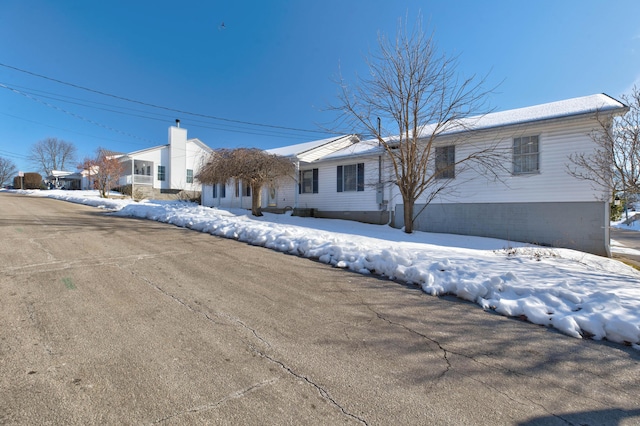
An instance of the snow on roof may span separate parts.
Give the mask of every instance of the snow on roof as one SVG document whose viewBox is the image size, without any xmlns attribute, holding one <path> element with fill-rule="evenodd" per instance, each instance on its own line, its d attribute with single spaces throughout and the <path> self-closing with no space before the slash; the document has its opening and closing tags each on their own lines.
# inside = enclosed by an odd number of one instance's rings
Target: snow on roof
<svg viewBox="0 0 640 426">
<path fill-rule="evenodd" d="M 627 109 L 626 105 L 605 94 L 597 94 L 586 96 L 510 110 L 486 114 L 486 115 L 467 118 L 459 125 L 443 133 L 450 134 L 468 130 L 482 130 L 554 119 L 571 117 L 599 112 L 622 113 Z M 429 124 L 422 129 L 423 134 L 430 134 L 435 124 Z"/>
<path fill-rule="evenodd" d="M 295 157 L 301 161 L 310 162 L 323 158 L 337 151 L 356 143 L 359 140 L 356 135 L 342 135 L 344 136 L 335 137 L 314 141 L 267 150 L 268 153 L 288 157 Z"/>
<path fill-rule="evenodd" d="M 52 170 L 50 176 L 51 177 L 64 177 L 72 175 L 77 174 L 77 172 L 68 171 L 58 170 Z"/>
<path fill-rule="evenodd" d="M 364 155 L 378 155 L 384 152 L 386 150 L 382 147 L 381 147 L 376 139 L 369 139 L 371 140 L 360 141 L 345 148 L 335 152 L 323 158 L 324 159 L 336 159 L 344 157 L 352 157 Z"/>
<path fill-rule="evenodd" d="M 588 96 L 516 109 L 493 113 L 466 119 L 463 124 L 449 130 L 442 134 L 450 134 L 470 130 L 481 130 L 553 119 L 563 118 L 598 112 L 621 113 L 625 111 L 627 107 L 622 103 L 604 94 L 597 94 Z M 340 158 L 367 155 L 378 155 L 384 151 L 375 138 L 356 143 L 327 155 L 322 159 L 336 159 Z M 429 134 L 434 125 L 428 125 L 423 128 L 423 134 Z M 390 137 L 388 141 L 393 141 L 394 137 Z"/>
</svg>

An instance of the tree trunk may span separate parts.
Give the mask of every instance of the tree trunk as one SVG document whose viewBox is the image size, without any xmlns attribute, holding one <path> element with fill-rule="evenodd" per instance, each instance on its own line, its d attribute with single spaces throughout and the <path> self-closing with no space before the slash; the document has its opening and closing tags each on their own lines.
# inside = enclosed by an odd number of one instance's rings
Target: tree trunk
<svg viewBox="0 0 640 426">
<path fill-rule="evenodd" d="M 403 200 L 404 214 L 404 221 L 405 233 L 413 233 L 413 223 L 414 203 L 413 201 L 406 199 Z"/>
<path fill-rule="evenodd" d="M 255 185 L 251 185 L 252 199 L 252 215 L 258 217 L 263 216 L 261 208 L 261 186 Z"/>
</svg>

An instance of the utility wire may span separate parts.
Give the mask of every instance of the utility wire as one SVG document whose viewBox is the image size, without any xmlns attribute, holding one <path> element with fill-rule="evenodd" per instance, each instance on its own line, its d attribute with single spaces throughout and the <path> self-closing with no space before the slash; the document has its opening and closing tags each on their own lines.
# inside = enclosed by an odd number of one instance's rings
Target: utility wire
<svg viewBox="0 0 640 426">
<path fill-rule="evenodd" d="M 153 144 L 154 142 L 144 138 L 130 134 L 95 121 L 84 117 L 49 103 L 41 100 L 29 94 L 10 87 L 0 83 L 0 87 L 7 89 L 13 92 L 21 95 L 27 98 L 59 111 L 74 117 L 106 129 L 123 135 L 129 137 Z"/>
<path fill-rule="evenodd" d="M 142 145 L 147 145 L 147 143 L 138 142 L 134 142 L 129 140 L 123 141 L 105 137 L 92 135 L 76 131 L 71 129 L 54 126 L 38 121 L 14 115 L 4 112 L 0 111 L 0 114 L 17 119 L 42 126 L 77 134 L 78 135 L 84 136 L 96 139 L 99 139 L 111 142 L 131 144 Z"/>
<path fill-rule="evenodd" d="M 26 88 L 27 90 L 19 90 L 15 87 L 25 88 L 26 86 L 12 85 L 10 86 L 4 83 L 0 83 L 0 87 L 22 95 L 30 99 L 89 122 L 112 130 L 109 126 L 103 125 L 65 110 L 47 102 L 43 101 L 39 98 L 43 98 L 80 106 L 133 117 L 142 118 L 150 120 L 165 122 L 167 117 L 171 117 L 170 115 L 145 111 L 97 102 L 53 93 L 30 88 Z M 303 139 L 303 135 L 296 135 L 279 131 L 266 129 L 261 131 L 257 130 L 253 131 L 238 126 L 219 124 L 226 127 L 213 127 L 196 123 L 210 124 L 211 122 L 194 119 L 183 122 L 190 127 L 203 128 L 222 131 L 262 136 L 274 137 L 298 140 Z M 119 111 L 112 108 L 117 108 L 144 114 L 150 114 L 165 118 L 152 117 L 123 111 Z M 86 104 L 89 103 L 110 107 L 108 108 Z M 37 93 L 47 93 L 54 96 L 49 96 Z M 77 100 L 82 102 L 71 101 L 67 99 Z M 112 129 L 120 133 L 125 133 Z"/>
<path fill-rule="evenodd" d="M 97 90 L 89 88 L 57 79 L 2 63 L 0 63 L 0 66 L 54 82 L 72 87 L 101 95 L 110 97 L 121 100 L 159 109 L 195 116 L 217 120 L 247 125 L 302 132 L 325 134 L 332 134 L 329 132 L 316 130 L 312 130 L 281 126 L 257 123 L 246 121 L 230 119 L 205 114 L 195 113 L 178 109 L 157 105 L 124 97 Z"/>
</svg>

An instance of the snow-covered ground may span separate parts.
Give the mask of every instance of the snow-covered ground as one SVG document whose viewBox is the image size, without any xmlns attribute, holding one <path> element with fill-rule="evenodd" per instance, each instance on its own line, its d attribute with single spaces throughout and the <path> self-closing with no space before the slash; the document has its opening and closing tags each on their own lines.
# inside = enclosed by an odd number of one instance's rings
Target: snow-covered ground
<svg viewBox="0 0 640 426">
<path fill-rule="evenodd" d="M 433 295 L 453 294 L 504 315 L 525 318 L 534 323 L 554 327 L 566 334 L 577 338 L 588 337 L 629 344 L 640 351 L 640 272 L 618 261 L 568 249 L 541 248 L 502 240 L 455 235 L 416 232 L 410 235 L 387 226 L 371 225 L 349 221 L 294 217 L 290 215 L 267 214 L 260 218 L 253 217 L 245 210 L 227 210 L 203 207 L 192 203 L 149 200 L 137 203 L 130 200 L 100 199 L 95 191 L 14 191 L 35 196 L 50 197 L 106 209 L 119 216 L 144 218 L 168 223 L 312 259 L 364 274 L 375 274 L 418 285 L 427 293 Z M 627 249 L 616 244 L 614 250 L 622 251 Z"/>
</svg>

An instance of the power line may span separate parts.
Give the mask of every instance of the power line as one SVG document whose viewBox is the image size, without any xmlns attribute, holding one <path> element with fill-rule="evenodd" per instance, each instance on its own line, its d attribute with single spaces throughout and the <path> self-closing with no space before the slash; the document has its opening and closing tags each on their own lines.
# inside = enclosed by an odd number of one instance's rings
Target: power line
<svg viewBox="0 0 640 426">
<path fill-rule="evenodd" d="M 24 96 L 29 99 L 96 125 L 123 134 L 128 134 L 111 127 L 83 117 L 74 113 L 70 112 L 48 102 L 42 101 L 39 97 L 52 100 L 118 114 L 145 119 L 165 122 L 167 117 L 172 117 L 170 115 L 145 111 L 97 102 L 30 88 L 18 85 L 8 85 L 4 83 L 0 83 L 0 88 L 4 88 L 13 92 Z M 265 129 L 261 131 L 257 130 L 250 130 L 237 126 L 220 124 L 216 127 L 192 123 L 199 123 L 210 124 L 210 122 L 195 119 L 183 122 L 191 127 L 202 128 L 235 133 L 300 140 L 303 136 L 285 132 Z M 111 108 L 115 108 L 160 116 L 166 118 L 151 117 L 144 115 L 115 110 Z M 106 106 L 110 108 L 105 108 L 86 104 L 91 103 Z M 78 102 L 57 98 L 60 97 L 82 101 Z M 36 97 L 37 92 L 49 94 L 54 96 L 49 96 L 40 94 Z M 18 90 L 16 87 L 26 88 L 28 90 Z"/>
<path fill-rule="evenodd" d="M 254 126 L 301 132 L 323 134 L 332 134 L 334 133 L 324 131 L 304 129 L 289 127 L 266 124 L 252 122 L 225 118 L 204 114 L 196 113 L 168 107 L 153 104 L 124 97 L 93 89 L 72 83 L 67 82 L 6 64 L 0 63 L 0 66 L 54 82 L 72 87 L 105 96 L 150 107 L 179 113 L 222 121 Z"/>
<path fill-rule="evenodd" d="M 13 152 L 0 149 L 0 154 L 3 156 L 7 156 L 22 159 L 28 159 L 28 157 L 24 155 L 20 154 L 14 153 Z"/>
<path fill-rule="evenodd" d="M 69 111 L 41 100 L 31 95 L 0 83 L 0 87 L 4 88 L 26 97 L 27 98 L 59 111 L 92 124 L 123 135 L 129 137 L 150 143 L 155 143 L 145 138 L 144 138 L 130 134 L 95 121 Z"/>
<path fill-rule="evenodd" d="M 166 118 L 173 118 L 171 115 L 114 105 L 74 97 L 18 85 L 8 85 L 4 83 L 0 83 L 0 87 L 22 95 L 30 99 L 61 110 L 52 104 L 49 105 L 38 98 L 43 98 L 80 106 L 123 115 L 151 120 L 166 122 Z M 209 125 L 195 124 L 194 123 L 210 124 L 211 122 L 194 119 L 183 122 L 190 127 L 195 127 L 220 131 L 224 132 L 241 133 L 251 135 L 274 137 L 299 140 L 303 135 L 297 135 L 287 132 L 266 129 L 261 131 L 255 130 L 248 130 L 245 128 L 228 124 L 219 124 L 217 128 Z M 142 114 L 150 114 L 158 116 L 156 117 L 151 117 Z M 100 106 L 88 105 L 90 104 L 101 105 L 109 108 L 104 108 Z M 132 111 L 140 114 L 134 114 L 126 111 Z M 19 87 L 27 90 L 18 90 L 17 87 Z M 117 109 L 124 110 L 119 112 Z"/>
<path fill-rule="evenodd" d="M 99 139 L 111 142 L 133 144 L 140 145 L 144 144 L 142 142 L 124 141 L 117 140 L 100 136 L 97 136 L 80 132 L 71 129 L 59 127 L 48 124 L 23 117 L 18 116 L 10 114 L 0 111 L 0 114 L 2 114 L 12 118 L 25 121 L 31 123 L 37 124 L 42 126 L 77 134 L 82 136 L 91 137 L 89 138 Z"/>
</svg>

